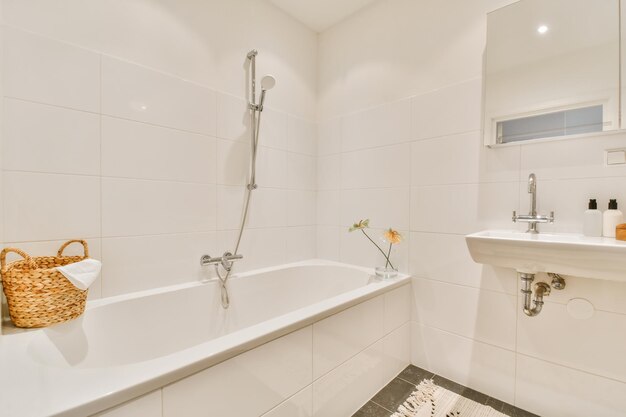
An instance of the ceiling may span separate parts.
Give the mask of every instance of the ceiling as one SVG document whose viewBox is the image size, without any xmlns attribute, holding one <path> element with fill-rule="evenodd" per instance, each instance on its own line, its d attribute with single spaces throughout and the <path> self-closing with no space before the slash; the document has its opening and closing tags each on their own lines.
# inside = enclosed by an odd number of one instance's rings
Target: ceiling
<svg viewBox="0 0 626 417">
<path fill-rule="evenodd" d="M 379 0 L 268 0 L 283 11 L 300 21 L 313 30 L 317 32 L 322 32 L 368 5 Z"/>
</svg>

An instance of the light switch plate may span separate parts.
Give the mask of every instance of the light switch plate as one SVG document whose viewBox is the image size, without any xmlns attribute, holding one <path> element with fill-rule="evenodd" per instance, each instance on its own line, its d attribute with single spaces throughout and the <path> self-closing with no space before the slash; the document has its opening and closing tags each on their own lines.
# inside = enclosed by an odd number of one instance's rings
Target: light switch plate
<svg viewBox="0 0 626 417">
<path fill-rule="evenodd" d="M 606 150 L 605 155 L 606 153 L 606 165 L 610 166 L 611 165 L 619 165 L 626 164 L 626 149 L 613 149 L 609 150 Z"/>
</svg>

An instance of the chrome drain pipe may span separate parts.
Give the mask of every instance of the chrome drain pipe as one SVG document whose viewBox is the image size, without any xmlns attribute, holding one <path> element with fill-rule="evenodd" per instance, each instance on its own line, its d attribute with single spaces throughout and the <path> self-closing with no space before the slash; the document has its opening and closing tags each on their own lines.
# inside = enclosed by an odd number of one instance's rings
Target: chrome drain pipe
<svg viewBox="0 0 626 417">
<path fill-rule="evenodd" d="M 525 314 L 531 317 L 537 316 L 541 311 L 544 304 L 543 297 L 549 295 L 551 290 L 549 285 L 543 282 L 540 282 L 535 285 L 535 297 L 533 301 L 532 281 L 533 282 L 536 275 L 527 273 L 521 273 L 520 271 L 519 276 L 522 281 L 523 286 L 521 291 L 524 295 L 524 303 L 523 310 Z"/>
</svg>

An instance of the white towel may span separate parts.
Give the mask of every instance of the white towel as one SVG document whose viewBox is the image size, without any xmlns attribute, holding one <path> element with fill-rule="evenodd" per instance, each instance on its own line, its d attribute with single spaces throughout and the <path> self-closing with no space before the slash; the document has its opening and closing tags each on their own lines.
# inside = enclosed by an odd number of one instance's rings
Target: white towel
<svg viewBox="0 0 626 417">
<path fill-rule="evenodd" d="M 102 265 L 100 261 L 93 259 L 85 259 L 85 260 L 60 267 L 56 269 L 63 274 L 73 285 L 82 290 L 86 290 L 96 279 L 100 273 Z"/>
</svg>

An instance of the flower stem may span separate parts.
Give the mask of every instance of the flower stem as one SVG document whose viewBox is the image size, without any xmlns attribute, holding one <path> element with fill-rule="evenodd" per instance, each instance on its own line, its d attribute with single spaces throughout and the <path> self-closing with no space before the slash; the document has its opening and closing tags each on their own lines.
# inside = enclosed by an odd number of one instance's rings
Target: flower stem
<svg viewBox="0 0 626 417">
<path fill-rule="evenodd" d="M 385 266 L 386 267 L 390 265 L 391 264 L 390 259 L 390 255 L 392 248 L 392 243 L 390 242 L 388 251 L 387 256 L 387 262 Z"/>
<path fill-rule="evenodd" d="M 388 265 L 395 269 L 390 261 L 388 256 L 385 253 L 370 237 L 363 229 L 360 229 L 362 232 L 375 246 L 383 255 L 385 258 Z"/>
</svg>

